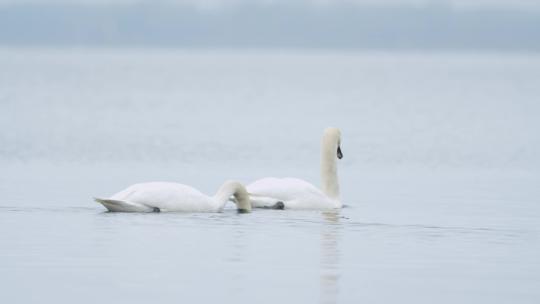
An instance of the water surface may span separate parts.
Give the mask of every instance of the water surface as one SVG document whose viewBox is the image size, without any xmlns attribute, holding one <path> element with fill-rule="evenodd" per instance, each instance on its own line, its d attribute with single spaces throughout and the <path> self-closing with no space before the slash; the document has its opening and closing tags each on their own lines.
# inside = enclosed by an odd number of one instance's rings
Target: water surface
<svg viewBox="0 0 540 304">
<path fill-rule="evenodd" d="M 539 168 L 540 137 L 538 133 L 540 57 L 533 54 L 434 54 L 222 51 L 210 52 L 138 49 L 4 49 L 0 51 L 0 255 L 0 285 L 5 303 L 59 302 L 169 303 L 188 302 L 264 303 L 434 303 L 536 303 L 540 299 Z M 339 162 L 342 196 L 347 208 L 334 211 L 292 211 L 256 210 L 250 214 L 237 214 L 232 204 L 219 214 L 109 214 L 90 198 L 109 195 L 135 182 L 163 180 L 190 184 L 212 195 L 226 178 L 247 182 L 263 176 L 296 176 L 318 184 L 319 139 L 323 128 L 330 125 L 342 128 L 344 160 Z"/>
</svg>

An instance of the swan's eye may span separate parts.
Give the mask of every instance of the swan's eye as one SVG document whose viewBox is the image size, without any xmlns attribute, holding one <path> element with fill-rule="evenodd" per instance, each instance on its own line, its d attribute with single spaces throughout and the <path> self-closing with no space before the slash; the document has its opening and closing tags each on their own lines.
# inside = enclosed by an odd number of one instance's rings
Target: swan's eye
<svg viewBox="0 0 540 304">
<path fill-rule="evenodd" d="M 338 159 L 342 159 L 343 157 L 343 156 L 340 146 L 338 145 L 337 151 L 337 155 Z"/>
</svg>

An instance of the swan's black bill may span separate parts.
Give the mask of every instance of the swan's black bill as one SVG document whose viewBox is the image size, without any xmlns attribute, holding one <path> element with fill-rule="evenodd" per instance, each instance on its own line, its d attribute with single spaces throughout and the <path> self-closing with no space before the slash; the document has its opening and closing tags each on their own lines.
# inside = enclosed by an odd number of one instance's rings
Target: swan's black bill
<svg viewBox="0 0 540 304">
<path fill-rule="evenodd" d="M 250 211 L 246 209 L 237 209 L 237 212 L 241 214 L 248 213 L 250 213 Z"/>
<path fill-rule="evenodd" d="M 264 206 L 261 208 L 266 209 L 283 210 L 285 209 L 285 206 L 283 202 L 281 201 L 279 201 L 273 205 L 269 206 Z"/>
<path fill-rule="evenodd" d="M 340 146 L 338 146 L 337 151 L 337 155 L 338 159 L 342 159 L 343 158 L 343 154 L 341 150 Z"/>
</svg>

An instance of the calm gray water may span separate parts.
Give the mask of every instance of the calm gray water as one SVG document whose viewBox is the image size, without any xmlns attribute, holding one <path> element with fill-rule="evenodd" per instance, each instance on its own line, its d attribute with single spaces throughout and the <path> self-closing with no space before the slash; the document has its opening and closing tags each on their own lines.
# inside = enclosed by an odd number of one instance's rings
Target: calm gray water
<svg viewBox="0 0 540 304">
<path fill-rule="evenodd" d="M 3 303 L 164 303 L 195 302 L 256 303 L 534 303 L 540 302 L 540 158 L 540 103 L 540 54 L 452 54 L 225 51 L 206 52 L 147 49 L 1 49 L 0 58 L 0 298 Z M 279 211 L 257 210 L 250 214 L 236 214 L 233 204 L 220 214 L 109 214 L 90 197 L 109 195 L 131 184 L 144 181 L 175 181 L 189 184 L 212 195 L 226 178 L 247 182 L 266 176 L 296 176 L 318 184 L 319 140 L 324 127 L 333 125 L 342 128 L 344 157 L 339 166 L 343 201 L 348 207 L 335 211 Z"/>
</svg>

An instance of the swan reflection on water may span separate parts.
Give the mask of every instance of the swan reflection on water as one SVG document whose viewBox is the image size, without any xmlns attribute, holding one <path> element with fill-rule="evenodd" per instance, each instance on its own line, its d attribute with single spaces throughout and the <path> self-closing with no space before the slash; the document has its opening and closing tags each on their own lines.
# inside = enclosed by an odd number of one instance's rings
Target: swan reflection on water
<svg viewBox="0 0 540 304">
<path fill-rule="evenodd" d="M 328 304 L 337 303 L 337 300 L 339 292 L 340 270 L 340 259 L 339 242 L 341 235 L 341 228 L 339 224 L 340 216 L 339 210 L 334 210 L 330 211 L 326 211 L 321 213 L 324 220 L 321 230 L 321 251 L 320 274 L 320 303 Z"/>
</svg>

